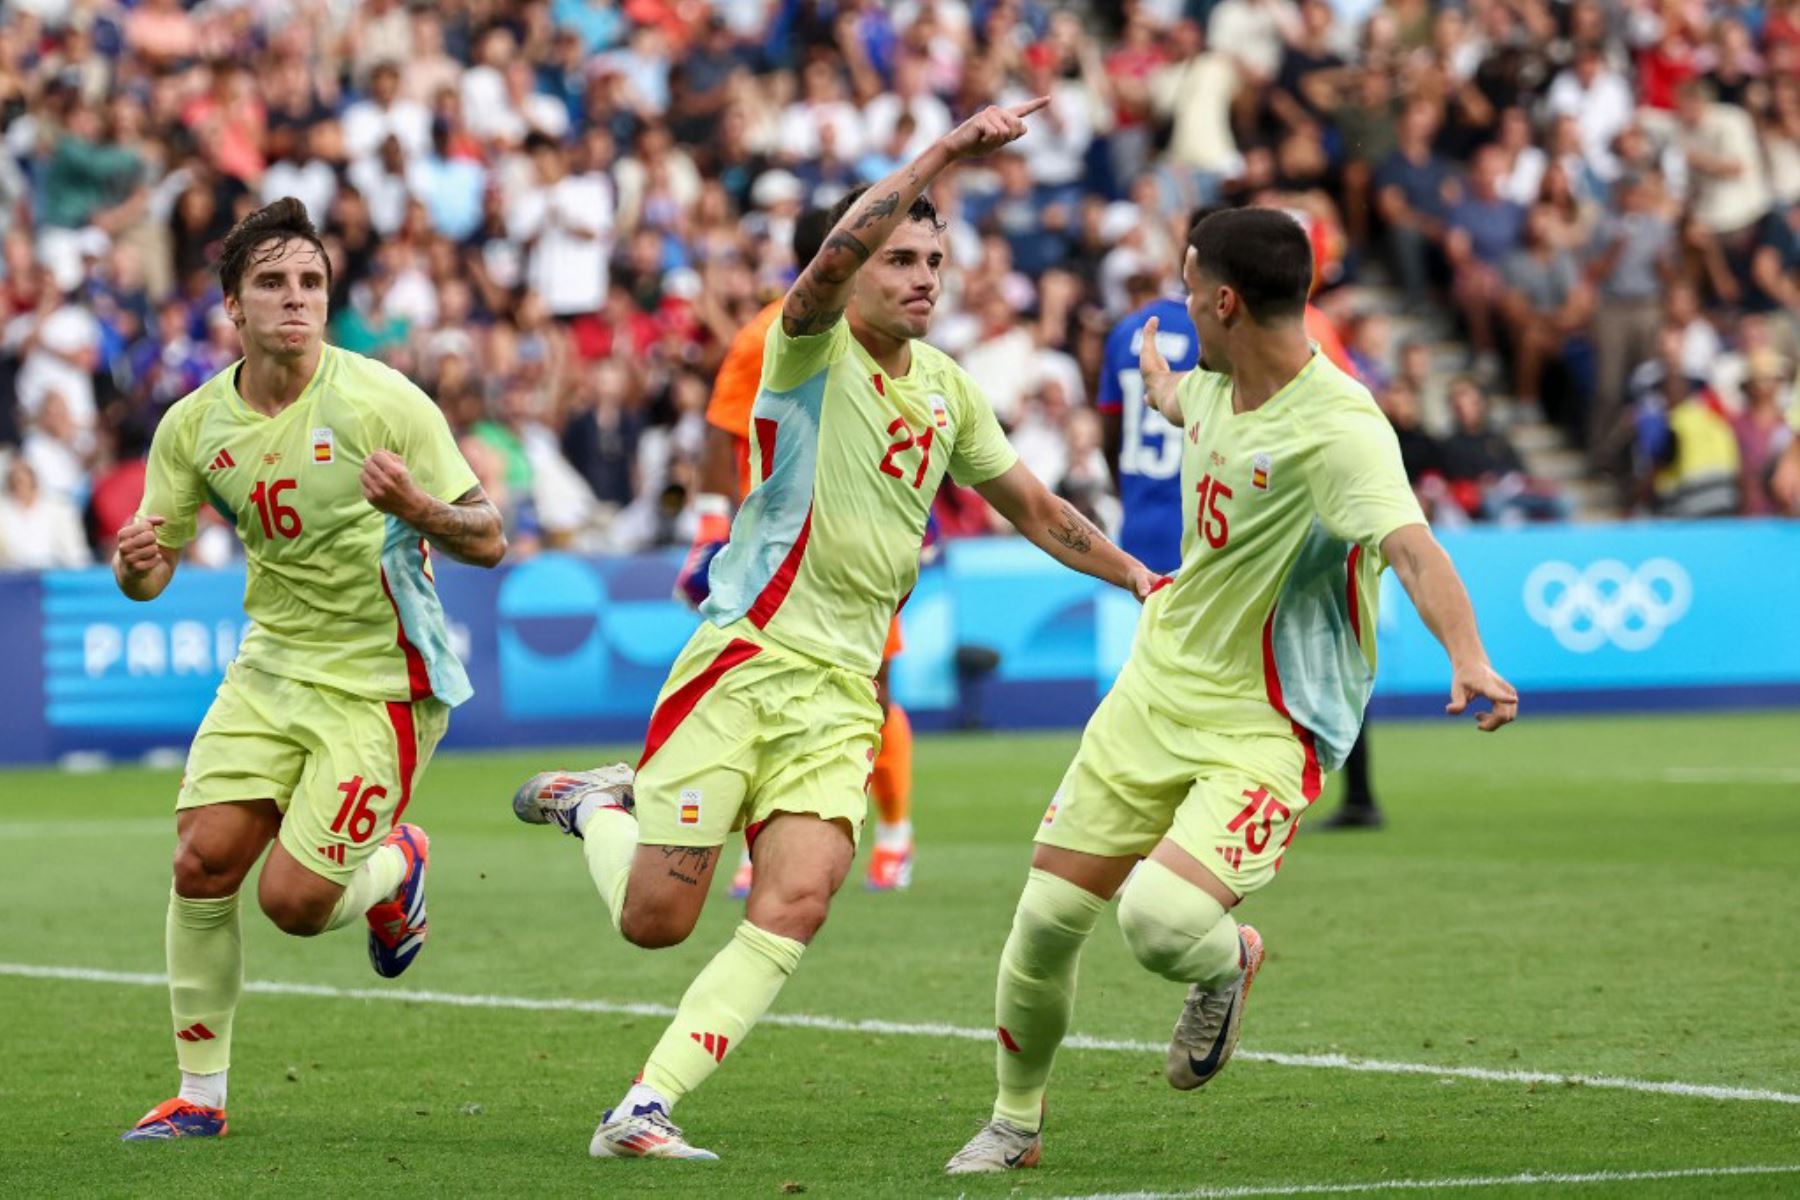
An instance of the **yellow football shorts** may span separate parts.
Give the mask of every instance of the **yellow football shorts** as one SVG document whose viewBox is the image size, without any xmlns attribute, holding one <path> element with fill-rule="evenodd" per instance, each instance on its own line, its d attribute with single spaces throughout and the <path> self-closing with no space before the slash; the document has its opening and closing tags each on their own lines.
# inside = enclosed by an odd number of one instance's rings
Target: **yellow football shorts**
<svg viewBox="0 0 1800 1200">
<path fill-rule="evenodd" d="M 284 814 L 278 840 L 294 858 L 324 878 L 344 884 L 399 820 L 430 757 L 447 728 L 450 708 L 432 698 L 411 702 L 386 702 L 358 697 L 327 687 L 272 675 L 234 661 L 192 743 L 176 809 L 180 810 L 227 802 L 273 799 Z"/>
<path fill-rule="evenodd" d="M 1272 880 L 1303 813 L 1320 791 L 1319 766 L 1303 735 L 1237 734 L 1190 726 L 1154 705 L 1122 677 L 1097 708 L 1035 837 L 1038 843 L 1103 856 L 1145 856 L 1166 836 L 1212 871 L 1238 896 L 1248 895 Z"/>
<path fill-rule="evenodd" d="M 859 838 L 883 718 L 871 678 L 820 663 L 754 637 L 746 621 L 723 628 L 703 622 L 674 664 L 653 711 L 634 786 L 641 845 L 714 846 L 723 844 L 734 830 L 746 828 L 751 838 L 776 813 L 804 813 L 847 824 L 853 840 Z"/>
</svg>

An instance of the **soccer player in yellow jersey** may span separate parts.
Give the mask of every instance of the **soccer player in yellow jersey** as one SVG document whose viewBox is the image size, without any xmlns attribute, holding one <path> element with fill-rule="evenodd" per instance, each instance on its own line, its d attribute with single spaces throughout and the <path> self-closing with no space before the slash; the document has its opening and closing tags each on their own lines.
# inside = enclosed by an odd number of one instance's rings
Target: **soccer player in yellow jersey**
<svg viewBox="0 0 1800 1200">
<path fill-rule="evenodd" d="M 729 540 L 731 515 L 754 485 L 749 458 L 754 404 L 759 391 L 763 352 L 769 328 L 780 315 L 782 300 L 769 303 L 737 334 L 720 366 L 706 413 L 707 428 L 699 468 L 699 527 L 687 560 L 677 578 L 675 597 L 699 608 L 709 592 L 709 563 Z M 875 683 L 884 718 L 869 791 L 878 814 L 874 846 L 868 863 L 866 887 L 873 891 L 895 891 L 910 887 L 914 849 L 911 830 L 912 732 L 907 712 L 890 696 L 889 675 L 893 659 L 903 648 L 899 613 L 894 614 Z M 816 255 L 833 224 L 831 213 L 816 209 L 803 213 L 796 221 L 793 239 L 795 262 L 803 267 Z M 747 898 L 753 878 L 753 862 L 747 848 L 730 885 L 732 898 Z"/>
<path fill-rule="evenodd" d="M 176 808 L 178 841 L 165 933 L 180 1090 L 124 1135 L 127 1141 L 225 1135 L 227 1070 L 243 968 L 238 892 L 253 865 L 274 842 L 257 887 L 261 909 L 285 933 L 310 937 L 366 918 L 369 956 L 378 975 L 398 976 L 418 955 L 427 934 L 424 880 L 429 845 L 422 829 L 399 821 L 455 706 L 470 696 L 469 682 L 453 652 L 428 566 L 427 543 L 461 560 L 493 567 L 506 551 L 499 513 L 484 496 L 434 403 L 387 366 L 323 344 L 331 265 L 301 202 L 287 197 L 250 214 L 225 237 L 219 266 L 226 312 L 240 332 L 245 357 L 172 406 L 154 433 L 143 504 L 121 532 L 113 565 L 119 588 L 132 600 L 152 601 L 168 586 L 204 503 L 234 522 L 248 559 L 244 610 L 252 625 L 191 745 Z"/>
<path fill-rule="evenodd" d="M 983 396 L 951 359 L 922 342 L 939 294 L 943 230 L 924 192 L 952 161 L 987 154 L 1021 136 L 1040 100 L 1011 109 L 986 108 L 852 202 L 792 288 L 768 335 L 752 422 L 751 466 L 757 482 L 735 517 L 728 545 L 713 560 L 701 626 L 674 665 L 653 712 L 634 783 L 630 768 L 537 775 L 513 799 L 518 816 L 581 836 L 589 870 L 623 937 L 644 948 L 677 945 L 694 929 L 725 841 L 741 827 L 751 843 L 755 869 L 744 922 L 689 988 L 637 1081 L 604 1117 L 589 1146 L 592 1156 L 716 1157 L 686 1142 L 670 1111 L 740 1045 L 797 965 L 850 868 L 867 803 L 865 794 L 883 719 L 873 685 L 891 618 L 914 584 L 930 504 L 945 474 L 978 491 L 1029 538 L 1063 563 L 1145 597 L 1158 581 L 1020 466 Z"/>
<path fill-rule="evenodd" d="M 1395 436 L 1367 392 L 1308 341 L 1302 320 L 1313 269 L 1307 234 L 1287 213 L 1241 208 L 1205 216 L 1191 231 L 1182 272 L 1201 349 L 1198 369 L 1176 376 L 1158 349 L 1154 319 L 1144 329 L 1138 356 L 1149 402 L 1182 432 L 1183 556 L 1174 583 L 1147 600 L 1130 659 L 1095 714 L 1038 830 L 1031 870 L 1001 957 L 996 998 L 998 1096 L 990 1121 L 947 1165 L 952 1174 L 1035 1166 L 1051 1062 L 1071 1019 L 1079 953 L 1108 901 L 1123 888 L 1117 917 L 1129 948 L 1146 969 L 1190 986 L 1167 1057 L 1167 1078 L 1178 1090 L 1200 1087 L 1217 1074 L 1235 1049 L 1249 988 L 1264 955 L 1259 935 L 1230 916 L 1238 901 L 1272 880 L 1303 813 L 1355 741 L 1373 679 L 1378 575 L 1390 564 L 1452 663 L 1449 713 L 1482 696 L 1492 703 L 1476 720 L 1489 731 L 1515 718 L 1517 694 L 1489 665 L 1466 593 L 1450 561 L 1430 533 L 1405 477 Z"/>
</svg>

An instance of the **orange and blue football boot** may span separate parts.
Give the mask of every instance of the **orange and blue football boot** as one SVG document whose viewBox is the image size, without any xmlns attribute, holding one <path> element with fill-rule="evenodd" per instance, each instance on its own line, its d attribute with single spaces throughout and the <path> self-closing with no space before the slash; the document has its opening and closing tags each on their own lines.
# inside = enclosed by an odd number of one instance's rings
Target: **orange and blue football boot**
<svg viewBox="0 0 1800 1200">
<path fill-rule="evenodd" d="M 428 932 L 424 880 L 429 850 L 429 839 L 421 828 L 408 822 L 395 825 L 383 844 L 399 846 L 407 861 L 407 869 L 395 897 L 371 906 L 365 915 L 369 927 L 368 950 L 371 964 L 378 975 L 387 978 L 397 977 L 409 967 L 424 945 Z"/>
<path fill-rule="evenodd" d="M 225 1109 L 202 1106 L 177 1097 L 164 1102 L 145 1115 L 138 1123 L 121 1135 L 122 1141 L 163 1140 L 190 1137 L 226 1137 L 228 1127 Z"/>
</svg>

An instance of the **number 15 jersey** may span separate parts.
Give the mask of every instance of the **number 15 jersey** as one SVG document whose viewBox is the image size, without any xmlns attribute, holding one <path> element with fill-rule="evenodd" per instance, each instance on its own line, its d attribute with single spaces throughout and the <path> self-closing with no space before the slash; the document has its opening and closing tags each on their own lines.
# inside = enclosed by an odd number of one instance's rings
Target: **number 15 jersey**
<svg viewBox="0 0 1800 1200">
<path fill-rule="evenodd" d="M 1182 428 L 1183 556 L 1174 584 L 1149 597 L 1126 672 L 1154 703 L 1190 725 L 1243 734 L 1296 733 L 1327 770 L 1339 766 L 1356 738 L 1373 681 L 1377 589 L 1383 539 L 1401 527 L 1426 521 L 1403 471 L 1396 436 L 1365 388 L 1316 351 L 1295 378 L 1255 411 L 1234 413 L 1232 377 L 1203 370 L 1188 372 L 1177 385 Z"/>
<path fill-rule="evenodd" d="M 428 565 L 424 540 L 415 530 L 372 507 L 362 496 L 359 477 L 364 460 L 378 448 L 398 453 L 421 490 L 451 503 L 478 485 L 436 404 L 396 370 L 359 355 L 326 345 L 313 378 L 295 401 L 272 418 L 249 407 L 236 390 L 236 363 L 172 406 L 154 432 L 140 514 L 161 515 L 158 544 L 179 550 L 194 538 L 199 507 L 207 502 L 234 526 L 247 554 L 245 612 L 254 625 L 240 646 L 239 661 L 269 674 L 319 684 L 373 700 L 417 700 L 429 695 L 456 706 L 473 693 L 454 653 Z"/>
<path fill-rule="evenodd" d="M 752 412 L 750 435 L 752 489 L 734 519 L 729 542 L 710 565 L 710 595 L 701 612 L 719 627 L 746 619 L 764 638 L 816 660 L 872 676 L 878 671 L 891 619 L 916 582 L 920 549 L 933 499 L 946 472 L 963 487 L 986 482 L 1007 471 L 1018 459 L 977 386 L 945 353 L 914 340 L 907 375 L 890 377 L 854 338 L 845 319 L 816 335 L 792 338 L 777 319 L 767 335 L 759 390 Z"/>
</svg>

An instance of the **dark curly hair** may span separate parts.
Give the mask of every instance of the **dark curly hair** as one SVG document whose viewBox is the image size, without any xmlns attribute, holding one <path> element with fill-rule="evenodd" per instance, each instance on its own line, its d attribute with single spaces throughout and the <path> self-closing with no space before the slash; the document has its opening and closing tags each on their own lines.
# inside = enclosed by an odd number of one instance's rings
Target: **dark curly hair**
<svg viewBox="0 0 1800 1200">
<path fill-rule="evenodd" d="M 324 262 L 327 286 L 331 284 L 331 264 L 319 235 L 302 201 L 290 196 L 275 201 L 252 212 L 231 229 L 224 239 L 218 268 L 223 292 L 230 297 L 237 294 L 244 276 L 251 267 L 272 260 L 289 240 L 303 240 L 313 245 Z"/>
</svg>

